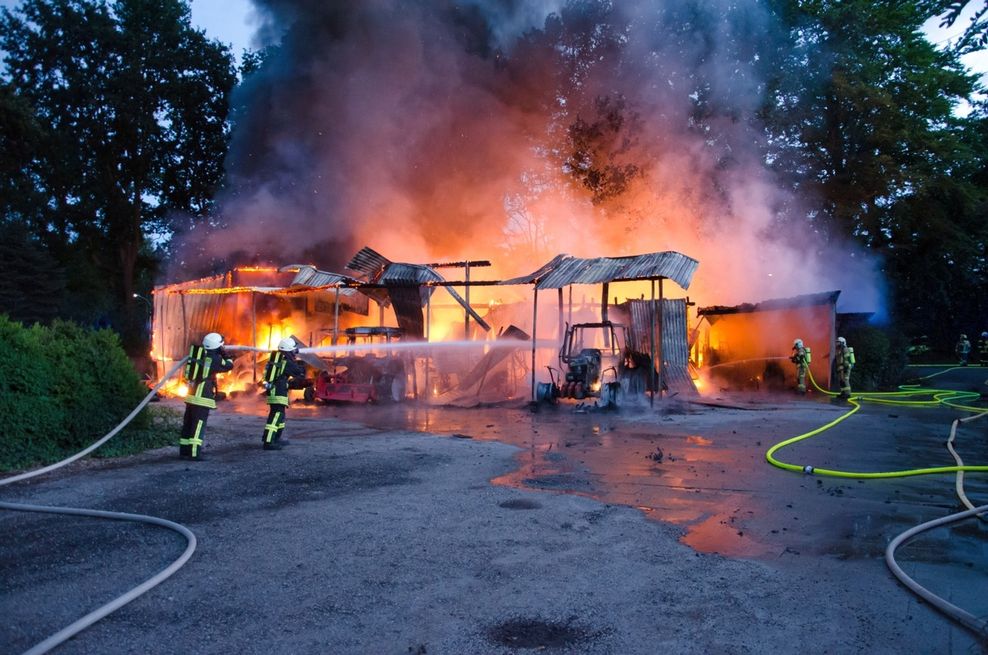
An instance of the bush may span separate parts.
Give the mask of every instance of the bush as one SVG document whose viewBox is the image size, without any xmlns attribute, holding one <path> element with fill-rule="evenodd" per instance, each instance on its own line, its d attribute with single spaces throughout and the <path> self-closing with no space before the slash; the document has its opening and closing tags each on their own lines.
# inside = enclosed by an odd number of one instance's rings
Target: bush
<svg viewBox="0 0 988 655">
<path fill-rule="evenodd" d="M 19 469 L 57 461 L 88 446 L 111 430 L 131 412 L 147 392 L 125 354 L 115 333 L 109 330 L 84 329 L 72 323 L 56 321 L 49 328 L 37 325 L 28 328 L 0 314 L 0 412 L 5 424 L 0 434 L 0 470 Z M 117 454 L 136 452 L 162 441 L 170 443 L 172 435 L 155 437 L 149 412 L 143 410 L 130 425 L 103 448 Z"/>
<path fill-rule="evenodd" d="M 863 326 L 850 330 L 844 335 L 849 345 L 854 349 L 856 363 L 851 374 L 851 386 L 853 391 L 894 390 L 903 380 L 908 360 L 907 350 L 909 345 L 905 337 L 891 330 L 870 326 Z"/>
</svg>

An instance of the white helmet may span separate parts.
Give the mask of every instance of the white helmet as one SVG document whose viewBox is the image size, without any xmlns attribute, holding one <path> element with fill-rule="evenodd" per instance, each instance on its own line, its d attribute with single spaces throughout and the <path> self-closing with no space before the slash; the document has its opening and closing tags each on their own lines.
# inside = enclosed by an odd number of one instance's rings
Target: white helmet
<svg viewBox="0 0 988 655">
<path fill-rule="evenodd" d="M 206 334 L 202 341 L 202 346 L 207 350 L 216 350 L 224 345 L 224 337 L 218 333 L 213 332 Z"/>
<path fill-rule="evenodd" d="M 802 348 L 803 346 L 803 342 L 802 340 L 798 338 L 794 340 L 793 345 L 794 348 Z"/>
<path fill-rule="evenodd" d="M 988 338 L 988 331 L 984 332 L 982 332 L 981 335 L 982 338 Z"/>
<path fill-rule="evenodd" d="M 965 334 L 961 334 L 960 337 L 960 339 L 967 339 L 967 335 Z"/>
<path fill-rule="evenodd" d="M 846 339 L 843 337 L 838 337 L 837 339 L 837 343 L 842 346 L 846 346 Z"/>
<path fill-rule="evenodd" d="M 281 339 L 278 345 L 278 350 L 284 352 L 291 352 L 296 351 L 298 347 L 297 343 L 294 338 L 289 336 Z"/>
</svg>

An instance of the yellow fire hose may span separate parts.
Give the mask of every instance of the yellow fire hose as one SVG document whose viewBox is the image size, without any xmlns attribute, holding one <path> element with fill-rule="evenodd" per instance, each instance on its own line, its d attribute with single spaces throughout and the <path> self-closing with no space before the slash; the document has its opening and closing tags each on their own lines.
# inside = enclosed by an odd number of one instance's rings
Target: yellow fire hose
<svg viewBox="0 0 988 655">
<path fill-rule="evenodd" d="M 975 507 L 967 497 L 963 488 L 964 472 L 988 472 L 988 466 L 965 466 L 953 446 L 958 425 L 988 416 L 988 408 L 970 406 L 961 403 L 980 397 L 980 393 L 926 388 L 905 384 L 898 392 L 855 393 L 848 401 L 854 408 L 838 418 L 818 428 L 775 444 L 765 453 L 768 463 L 784 470 L 842 478 L 861 479 L 892 478 L 942 473 L 956 473 L 955 491 L 967 510 L 918 525 L 895 537 L 888 545 L 885 552 L 886 564 L 895 576 L 908 588 L 943 613 L 975 633 L 984 642 L 988 641 L 988 621 L 978 617 L 934 594 L 907 575 L 894 559 L 895 550 L 914 536 L 931 529 L 975 516 L 988 522 L 988 505 Z M 862 402 L 868 402 L 909 407 L 932 407 L 943 406 L 974 413 L 973 416 L 957 419 L 952 422 L 947 448 L 956 462 L 955 466 L 930 467 L 881 472 L 854 472 L 785 463 L 775 458 L 774 454 L 786 446 L 820 434 L 849 418 L 860 410 Z M 808 370 L 813 387 L 830 397 L 838 394 L 820 388 Z M 921 379 L 928 379 L 958 368 L 954 366 Z M 929 398 L 915 400 L 916 396 Z"/>
</svg>

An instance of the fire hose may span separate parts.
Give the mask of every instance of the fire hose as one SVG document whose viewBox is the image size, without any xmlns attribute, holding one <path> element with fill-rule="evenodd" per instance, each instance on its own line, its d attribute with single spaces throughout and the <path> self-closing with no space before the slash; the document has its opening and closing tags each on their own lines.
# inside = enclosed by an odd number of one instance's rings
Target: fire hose
<svg viewBox="0 0 988 655">
<path fill-rule="evenodd" d="M 179 533 L 187 540 L 187 547 L 180 557 L 154 576 L 119 597 L 89 613 L 26 651 L 23 655 L 39 655 L 49 651 L 159 584 L 179 570 L 191 557 L 196 548 L 197 542 L 195 535 L 185 526 L 165 519 L 146 515 L 78 508 L 45 506 L 18 503 L 0 502 L 0 509 L 94 517 L 138 522 L 164 527 Z M 103 437 L 85 449 L 65 459 L 51 465 L 0 480 L 1 486 L 39 476 L 67 465 L 95 450 L 113 437 L 136 417 L 152 399 L 165 382 L 181 369 L 187 358 L 183 358 L 155 385 L 147 395 L 123 421 Z"/>
<path fill-rule="evenodd" d="M 988 408 L 970 406 L 959 403 L 981 397 L 980 393 L 926 388 L 905 384 L 899 391 L 854 394 L 848 401 L 854 408 L 838 418 L 816 429 L 775 444 L 765 453 L 768 463 L 784 470 L 834 477 L 860 479 L 889 478 L 952 472 L 956 474 L 955 491 L 967 510 L 920 524 L 900 534 L 889 543 L 885 551 L 885 561 L 890 570 L 902 584 L 943 613 L 978 635 L 981 640 L 988 640 L 988 622 L 934 594 L 907 575 L 895 560 L 895 550 L 915 536 L 928 530 L 975 516 L 988 522 L 988 504 L 975 507 L 967 497 L 963 487 L 964 472 L 988 472 L 988 466 L 973 466 L 965 465 L 953 446 L 958 425 L 988 416 Z M 837 425 L 859 411 L 862 406 L 858 401 L 918 407 L 944 406 L 976 413 L 972 416 L 953 420 L 946 446 L 956 462 L 955 466 L 932 467 L 886 472 L 850 472 L 784 463 L 774 457 L 774 453 L 786 446 L 817 435 Z M 830 397 L 838 394 L 820 388 L 808 370 L 813 387 Z M 924 400 L 906 400 L 917 396 L 930 396 Z M 921 379 L 928 379 L 947 371 L 942 371 Z"/>
</svg>

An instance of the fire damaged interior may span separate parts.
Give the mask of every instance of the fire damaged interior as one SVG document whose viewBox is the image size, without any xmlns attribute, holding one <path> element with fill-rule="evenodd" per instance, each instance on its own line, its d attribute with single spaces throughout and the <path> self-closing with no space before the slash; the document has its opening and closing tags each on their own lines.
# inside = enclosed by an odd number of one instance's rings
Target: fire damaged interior
<svg viewBox="0 0 988 655">
<path fill-rule="evenodd" d="M 301 343 L 312 376 L 299 394 L 307 401 L 369 403 L 418 400 L 462 406 L 517 400 L 590 402 L 606 407 L 661 395 L 696 395 L 709 383 L 719 388 L 774 389 L 791 386 L 792 371 L 783 362 L 795 335 L 813 348 L 812 374 L 822 385 L 830 382 L 830 347 L 836 335 L 838 291 L 732 306 L 702 306 L 691 320 L 692 303 L 688 297 L 668 297 L 667 279 L 676 284 L 675 294 L 684 295 L 700 262 L 680 253 L 668 251 L 625 257 L 581 258 L 560 254 L 528 275 L 502 280 L 471 279 L 471 271 L 491 265 L 486 259 L 425 264 L 396 262 L 365 246 L 345 265 L 349 274 L 322 271 L 309 264 L 237 268 L 224 274 L 154 288 L 153 354 L 159 378 L 203 333 L 222 332 L 229 343 L 248 347 L 237 353 L 235 368 L 222 384 L 229 395 L 252 391 L 268 355 L 282 337 L 292 335 Z M 599 296 L 574 300 L 574 288 L 599 287 Z M 447 280 L 437 269 L 463 271 L 462 280 Z M 491 299 L 506 289 L 513 290 L 512 300 Z M 178 383 L 169 391 L 183 394 Z"/>
</svg>

